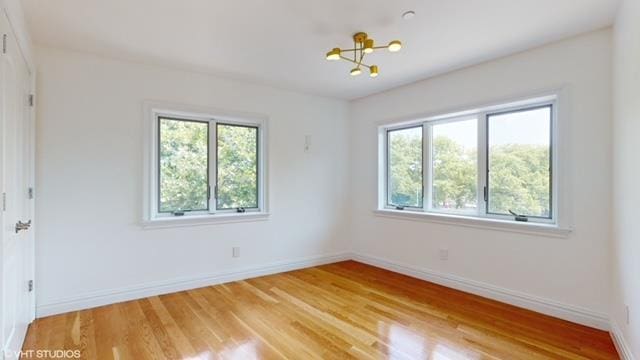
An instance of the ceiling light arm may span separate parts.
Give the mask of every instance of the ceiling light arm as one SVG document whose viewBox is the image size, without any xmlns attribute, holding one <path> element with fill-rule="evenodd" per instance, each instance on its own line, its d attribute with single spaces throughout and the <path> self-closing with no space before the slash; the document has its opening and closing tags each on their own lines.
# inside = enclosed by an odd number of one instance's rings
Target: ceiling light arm
<svg viewBox="0 0 640 360">
<path fill-rule="evenodd" d="M 363 64 L 362 63 L 365 53 L 364 54 L 362 47 L 360 50 L 360 58 L 358 62 L 357 63 L 357 67 L 359 67 Z"/>
<path fill-rule="evenodd" d="M 352 48 L 350 49 L 340 49 L 341 52 L 357 52 L 361 50 L 358 48 Z M 390 47 L 387 45 L 383 45 L 385 46 L 379 46 L 373 47 L 374 50 L 387 49 Z"/>
<path fill-rule="evenodd" d="M 357 65 L 360 65 L 369 68 L 370 66 L 358 61 L 353 60 L 353 59 L 342 56 L 340 56 L 341 59 L 353 63 Z"/>
<path fill-rule="evenodd" d="M 358 50 L 357 43 L 354 38 L 354 48 L 355 50 L 353 56 L 353 62 L 356 62 L 357 52 Z"/>
</svg>

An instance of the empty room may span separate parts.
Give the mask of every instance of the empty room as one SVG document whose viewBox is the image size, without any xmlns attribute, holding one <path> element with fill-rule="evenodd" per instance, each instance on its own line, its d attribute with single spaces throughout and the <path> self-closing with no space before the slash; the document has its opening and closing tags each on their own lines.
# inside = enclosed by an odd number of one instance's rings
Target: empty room
<svg viewBox="0 0 640 360">
<path fill-rule="evenodd" d="M 0 0 L 0 185 L 2 205 L 0 220 L 0 360 L 31 359 L 403 359 L 461 360 L 466 359 L 640 359 L 640 126 L 640 0 L 235 0 Z"/>
</svg>

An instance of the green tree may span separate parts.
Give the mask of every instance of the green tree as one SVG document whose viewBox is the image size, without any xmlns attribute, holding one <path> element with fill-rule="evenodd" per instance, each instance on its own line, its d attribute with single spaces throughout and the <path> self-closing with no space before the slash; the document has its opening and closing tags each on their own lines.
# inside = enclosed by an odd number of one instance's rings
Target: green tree
<svg viewBox="0 0 640 360">
<path fill-rule="evenodd" d="M 509 215 L 510 210 L 519 214 L 547 217 L 550 213 L 550 193 L 549 150 L 547 145 L 508 144 L 490 147 L 489 182 L 490 187 L 489 200 L 489 212 Z M 477 150 L 465 148 L 448 137 L 439 136 L 434 139 L 432 155 L 433 207 L 437 209 L 462 210 L 477 207 Z M 390 202 L 395 205 L 422 207 L 422 143 L 420 131 L 406 132 L 397 131 L 390 134 L 389 143 Z"/>
<path fill-rule="evenodd" d="M 432 160 L 433 164 L 433 208 L 456 209 L 475 208 L 477 200 L 477 160 L 476 149 L 468 150 L 453 140 L 447 137 L 439 136 L 434 139 L 433 144 Z"/>
<path fill-rule="evenodd" d="M 489 169 L 489 184 L 490 188 L 489 211 L 495 213 L 508 214 L 510 210 L 519 214 L 547 217 L 550 213 L 550 173 L 549 169 L 550 159 L 550 154 L 547 146 L 538 145 L 508 144 L 509 145 L 494 146 L 490 148 Z"/>
<path fill-rule="evenodd" d="M 160 211 L 165 212 L 197 210 L 204 210 L 208 208 L 207 200 L 208 184 L 207 162 L 208 154 L 208 124 L 203 122 L 197 122 L 166 119 L 161 119 L 160 126 Z"/>
<path fill-rule="evenodd" d="M 422 207 L 422 136 L 422 127 L 391 132 L 389 136 L 389 164 L 390 200 L 393 205 L 418 207 Z"/>
<path fill-rule="evenodd" d="M 258 208 L 257 189 L 257 178 L 258 162 L 257 149 L 258 129 L 253 127 L 237 126 L 219 124 L 217 128 L 218 180 L 218 190 L 217 207 L 222 209 L 227 208 Z"/>
</svg>

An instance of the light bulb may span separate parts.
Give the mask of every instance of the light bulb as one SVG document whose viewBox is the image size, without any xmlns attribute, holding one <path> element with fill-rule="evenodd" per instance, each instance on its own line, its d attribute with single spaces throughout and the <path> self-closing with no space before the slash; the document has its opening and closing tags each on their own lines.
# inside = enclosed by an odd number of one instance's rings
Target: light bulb
<svg viewBox="0 0 640 360">
<path fill-rule="evenodd" d="M 369 67 L 370 71 L 370 77 L 372 77 L 373 78 L 378 76 L 379 74 L 378 66 L 377 65 L 373 65 Z"/>
<path fill-rule="evenodd" d="M 402 47 L 402 43 L 398 40 L 393 40 L 395 41 L 391 41 L 388 46 L 388 50 L 391 52 L 395 52 L 399 51 Z"/>
<path fill-rule="evenodd" d="M 359 68 L 355 68 L 350 71 L 351 76 L 356 76 L 361 74 L 361 69 Z"/>
<path fill-rule="evenodd" d="M 326 58 L 328 60 L 338 60 L 340 59 L 341 51 L 339 48 L 335 48 L 328 52 L 327 51 Z"/>
<path fill-rule="evenodd" d="M 374 51 L 373 46 L 374 48 L 374 40 L 372 39 L 366 39 L 364 43 L 364 50 L 363 48 L 364 53 L 369 54 L 373 52 Z"/>
</svg>

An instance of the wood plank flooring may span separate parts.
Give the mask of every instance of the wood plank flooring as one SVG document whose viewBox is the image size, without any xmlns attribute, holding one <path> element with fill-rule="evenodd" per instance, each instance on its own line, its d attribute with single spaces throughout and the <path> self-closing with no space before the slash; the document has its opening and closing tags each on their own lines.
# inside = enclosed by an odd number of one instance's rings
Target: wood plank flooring
<svg viewBox="0 0 640 360">
<path fill-rule="evenodd" d="M 539 314 L 352 261 L 323 266 L 133 301 L 39 319 L 30 326 L 24 350 L 78 350 L 83 359 L 392 359 L 619 359 L 608 333 Z"/>
</svg>

